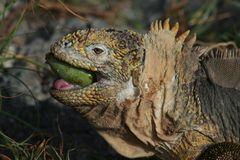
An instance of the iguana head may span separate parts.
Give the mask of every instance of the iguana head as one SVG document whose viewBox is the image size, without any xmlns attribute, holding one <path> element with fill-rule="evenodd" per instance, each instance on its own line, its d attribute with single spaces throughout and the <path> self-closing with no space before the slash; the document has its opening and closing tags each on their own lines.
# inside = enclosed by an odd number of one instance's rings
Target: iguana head
<svg viewBox="0 0 240 160">
<path fill-rule="evenodd" d="M 142 43 L 142 39 L 140 35 L 131 31 L 121 31 L 110 29 L 102 29 L 98 30 L 89 29 L 85 30 L 81 30 L 67 35 L 51 46 L 51 54 L 57 59 L 69 64 L 73 67 L 84 69 L 88 71 L 91 71 L 95 78 L 91 80 L 92 83 L 82 88 L 77 84 L 73 85 L 64 81 L 56 81 L 51 93 L 53 96 L 64 104 L 76 107 L 81 105 L 90 106 L 102 104 L 106 104 L 116 99 L 116 95 L 121 88 L 123 83 L 129 81 L 132 76 L 133 72 L 137 69 L 141 62 L 142 55 L 140 52 Z"/>
<path fill-rule="evenodd" d="M 130 106 L 121 104 L 132 98 L 138 97 L 139 94 L 137 85 L 139 76 L 139 72 L 141 68 L 144 54 L 142 38 L 142 35 L 136 33 L 128 30 L 122 31 L 110 29 L 101 29 L 97 30 L 93 29 L 88 29 L 86 30 L 80 30 L 64 37 L 51 46 L 51 53 L 48 54 L 47 61 L 49 56 L 60 61 L 61 63 L 65 63 L 63 68 L 68 67 L 78 69 L 82 71 L 83 69 L 88 73 L 94 74 L 94 76 L 91 75 L 90 83 L 82 82 L 89 85 L 82 86 L 78 83 L 72 84 L 68 80 L 76 79 L 75 70 L 74 73 L 67 73 L 73 70 L 61 69 L 56 65 L 55 69 L 62 79 L 55 82 L 51 91 L 52 96 L 64 104 L 73 107 L 79 111 L 113 147 L 116 150 L 121 154 L 128 157 L 140 157 L 149 155 L 153 155 L 145 149 L 142 144 L 135 136 L 130 133 L 124 124 L 124 110 Z M 86 78 L 86 74 L 82 76 Z"/>
</svg>

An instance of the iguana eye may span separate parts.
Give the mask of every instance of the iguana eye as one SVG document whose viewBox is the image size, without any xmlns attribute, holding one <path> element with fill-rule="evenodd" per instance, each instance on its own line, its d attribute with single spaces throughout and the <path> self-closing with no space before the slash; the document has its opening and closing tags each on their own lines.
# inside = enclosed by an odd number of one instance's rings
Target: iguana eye
<svg viewBox="0 0 240 160">
<path fill-rule="evenodd" d="M 108 47 L 103 44 L 92 44 L 86 47 L 86 51 L 88 54 L 86 55 L 91 56 L 97 58 L 103 58 L 107 56 L 109 52 L 109 51 Z"/>
<path fill-rule="evenodd" d="M 96 47 L 97 48 L 93 48 L 94 53 L 98 55 L 102 53 L 103 52 L 105 51 L 101 49 Z"/>
</svg>

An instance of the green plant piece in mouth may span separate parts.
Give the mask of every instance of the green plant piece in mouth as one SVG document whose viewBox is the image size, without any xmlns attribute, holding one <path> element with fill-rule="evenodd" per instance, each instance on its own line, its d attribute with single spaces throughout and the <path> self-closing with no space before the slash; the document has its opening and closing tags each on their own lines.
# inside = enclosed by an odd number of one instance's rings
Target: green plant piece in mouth
<svg viewBox="0 0 240 160">
<path fill-rule="evenodd" d="M 50 54 L 49 53 L 46 57 L 46 63 L 50 65 L 51 69 L 59 76 L 68 82 L 80 85 L 80 87 L 85 87 L 93 83 L 95 78 L 95 74 L 91 71 L 85 70 L 87 69 L 77 68 L 69 64 L 57 59 Z"/>
</svg>

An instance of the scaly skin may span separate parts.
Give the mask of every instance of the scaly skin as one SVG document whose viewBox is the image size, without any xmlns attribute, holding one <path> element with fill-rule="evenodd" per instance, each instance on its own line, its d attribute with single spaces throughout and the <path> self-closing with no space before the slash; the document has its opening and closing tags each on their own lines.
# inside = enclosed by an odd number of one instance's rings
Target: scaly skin
<svg viewBox="0 0 240 160">
<path fill-rule="evenodd" d="M 91 105 L 106 104 L 110 101 L 115 98 L 118 92 L 117 88 L 121 88 L 121 83 L 129 81 L 130 76 L 137 69 L 141 62 L 141 58 L 143 55 L 143 50 L 139 47 L 142 46 L 142 39 L 141 35 L 131 31 L 118 31 L 110 29 L 106 30 L 95 30 L 91 29 L 87 30 L 78 31 L 72 34 L 69 34 L 62 39 L 51 47 L 51 51 L 55 57 L 72 65 L 76 67 L 84 68 L 96 72 L 99 77 L 100 81 L 90 86 L 83 89 L 70 91 L 51 91 L 52 95 L 64 103 L 68 105 L 74 106 L 85 105 Z M 101 53 L 95 53 L 93 50 L 95 49 L 102 49 L 105 51 Z"/>
<path fill-rule="evenodd" d="M 193 37 L 187 41 L 188 31 L 176 37 L 178 30 L 178 23 L 170 29 L 168 18 L 163 24 L 156 22 L 152 24 L 150 32 L 144 36 L 131 31 L 120 31 L 112 29 L 86 30 L 81 30 L 67 35 L 51 46 L 51 53 L 54 57 L 67 63 L 75 67 L 90 70 L 95 72 L 97 76 L 96 81 L 92 84 L 81 89 L 77 88 L 68 90 L 51 90 L 52 96 L 61 102 L 75 108 L 95 127 L 98 132 L 116 151 L 125 156 L 132 158 L 156 155 L 165 160 L 170 159 L 194 159 L 205 150 L 207 146 L 211 144 L 225 141 L 229 136 L 235 142 L 237 142 L 237 135 L 224 135 L 218 122 L 205 110 L 204 97 L 199 78 L 204 77 L 199 74 L 201 70 L 200 60 L 206 52 L 207 48 L 192 48 L 196 37 Z M 211 66 L 211 60 L 207 65 Z M 208 150 L 206 154 L 208 157 Z"/>
</svg>

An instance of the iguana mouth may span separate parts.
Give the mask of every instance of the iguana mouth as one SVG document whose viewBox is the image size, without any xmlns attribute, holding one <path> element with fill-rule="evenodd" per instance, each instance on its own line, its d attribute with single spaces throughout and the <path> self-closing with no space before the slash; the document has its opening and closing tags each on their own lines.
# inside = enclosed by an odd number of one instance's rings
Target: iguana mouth
<svg viewBox="0 0 240 160">
<path fill-rule="evenodd" d="M 46 63 L 50 65 L 51 68 L 56 74 L 58 78 L 54 81 L 52 86 L 52 90 L 66 91 L 67 90 L 77 90 L 82 89 L 91 85 L 95 83 L 101 79 L 100 77 L 102 77 L 95 71 L 89 70 L 84 68 L 72 66 L 72 65 L 68 63 L 58 59 L 59 58 L 54 57 L 54 55 L 50 53 L 46 57 Z"/>
</svg>

